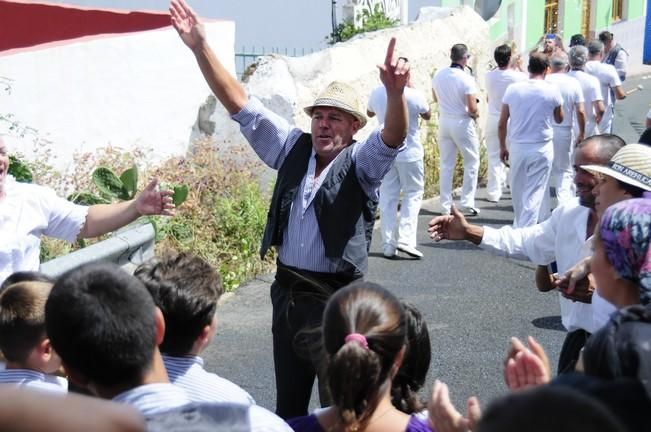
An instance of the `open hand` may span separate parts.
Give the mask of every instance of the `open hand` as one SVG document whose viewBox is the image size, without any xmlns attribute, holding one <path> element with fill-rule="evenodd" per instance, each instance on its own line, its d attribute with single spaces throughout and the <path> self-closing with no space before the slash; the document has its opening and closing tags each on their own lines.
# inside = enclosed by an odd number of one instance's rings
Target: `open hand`
<svg viewBox="0 0 651 432">
<path fill-rule="evenodd" d="M 173 216 L 175 207 L 172 201 L 173 192 L 169 190 L 157 190 L 158 180 L 154 178 L 141 193 L 136 197 L 135 202 L 136 209 L 140 215 L 158 215 Z"/>
<path fill-rule="evenodd" d="M 395 61 L 393 60 L 396 38 L 392 37 L 388 45 L 384 63 L 378 66 L 380 73 L 380 79 L 388 93 L 396 92 L 402 94 L 403 91 L 409 80 L 409 71 L 410 67 L 406 58 L 400 57 Z"/>
<path fill-rule="evenodd" d="M 171 21 L 173 26 L 177 31 L 182 40 L 190 49 L 194 50 L 200 46 L 205 42 L 205 31 L 203 25 L 191 7 L 183 0 L 171 0 L 169 10 L 171 17 Z"/>
<path fill-rule="evenodd" d="M 473 430 L 481 417 L 481 412 L 478 399 L 475 397 L 468 398 L 466 417 L 459 413 L 450 400 L 448 386 L 437 379 L 434 384 L 431 398 L 428 404 L 428 410 L 430 422 L 433 430 L 440 432 L 467 432 Z"/>
<path fill-rule="evenodd" d="M 455 240 L 464 240 L 469 225 L 462 213 L 457 209 L 455 205 L 451 205 L 451 214 L 435 217 L 429 222 L 428 231 L 431 239 L 437 242 L 444 239 Z"/>
<path fill-rule="evenodd" d="M 524 346 L 520 340 L 512 337 L 510 349 L 504 367 L 504 377 L 506 385 L 512 390 L 518 390 L 541 385 L 548 383 L 551 379 L 551 366 L 547 355 L 541 345 L 530 336 L 528 339 L 528 348 Z"/>
</svg>

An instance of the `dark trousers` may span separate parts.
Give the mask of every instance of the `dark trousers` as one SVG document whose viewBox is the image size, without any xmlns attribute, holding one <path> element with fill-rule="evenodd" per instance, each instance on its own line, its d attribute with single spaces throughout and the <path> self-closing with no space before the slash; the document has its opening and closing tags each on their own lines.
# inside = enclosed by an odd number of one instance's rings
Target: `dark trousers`
<svg viewBox="0 0 651 432">
<path fill-rule="evenodd" d="M 276 413 L 284 419 L 307 415 L 314 380 L 318 376 L 320 402 L 322 406 L 331 405 L 331 400 L 325 379 L 325 357 L 322 353 L 321 334 L 321 324 L 323 312 L 327 301 L 336 290 L 356 279 L 357 276 L 346 274 L 333 274 L 310 272 L 289 267 L 278 263 L 276 278 L 271 287 L 271 298 L 273 307 L 272 336 L 277 398 Z"/>
<path fill-rule="evenodd" d="M 581 350 L 584 346 L 591 334 L 582 329 L 578 329 L 567 334 L 560 352 L 558 366 L 557 370 L 559 375 L 566 373 L 574 372 Z"/>
</svg>

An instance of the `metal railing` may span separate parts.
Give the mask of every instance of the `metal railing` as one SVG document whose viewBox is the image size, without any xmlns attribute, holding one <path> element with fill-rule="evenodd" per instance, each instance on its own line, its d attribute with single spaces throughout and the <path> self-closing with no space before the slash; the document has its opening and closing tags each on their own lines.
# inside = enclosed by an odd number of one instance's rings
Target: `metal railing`
<svg viewBox="0 0 651 432">
<path fill-rule="evenodd" d="M 303 56 L 314 52 L 314 50 L 302 48 L 303 49 L 292 48 L 294 49 L 274 47 L 269 48 L 263 47 L 258 49 L 254 46 L 249 50 L 242 46 L 242 51 L 238 53 L 235 53 L 235 62 L 237 78 L 241 80 L 243 74 L 249 66 L 257 60 L 261 56 L 271 54 L 278 54 L 293 57 Z"/>
<path fill-rule="evenodd" d="M 55 278 L 66 272 L 83 264 L 99 261 L 106 261 L 115 263 L 121 266 L 130 273 L 140 264 L 154 256 L 155 231 L 151 224 L 144 224 L 118 232 L 113 236 L 105 240 L 41 264 L 40 271 Z"/>
</svg>

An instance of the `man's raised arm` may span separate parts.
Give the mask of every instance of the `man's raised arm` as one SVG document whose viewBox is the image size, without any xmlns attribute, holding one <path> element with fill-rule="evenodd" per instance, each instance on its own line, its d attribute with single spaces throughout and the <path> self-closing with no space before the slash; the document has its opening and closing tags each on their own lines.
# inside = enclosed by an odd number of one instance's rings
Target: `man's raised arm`
<svg viewBox="0 0 651 432">
<path fill-rule="evenodd" d="M 408 115 L 406 103 L 403 95 L 404 89 L 409 79 L 409 66 L 406 58 L 400 57 L 394 63 L 393 58 L 396 39 L 392 37 L 388 46 L 384 64 L 378 66 L 380 73 L 380 78 L 386 90 L 387 96 L 387 109 L 384 121 L 384 128 L 381 133 L 382 139 L 387 146 L 395 148 L 401 146 L 407 134 L 408 120 Z"/>
<path fill-rule="evenodd" d="M 169 8 L 172 24 L 182 40 L 193 52 L 203 75 L 212 91 L 226 109 L 232 115 L 237 113 L 248 103 L 248 97 L 245 91 L 236 78 L 232 76 L 219 60 L 207 42 L 203 25 L 195 13 L 184 0 L 172 0 Z"/>
</svg>

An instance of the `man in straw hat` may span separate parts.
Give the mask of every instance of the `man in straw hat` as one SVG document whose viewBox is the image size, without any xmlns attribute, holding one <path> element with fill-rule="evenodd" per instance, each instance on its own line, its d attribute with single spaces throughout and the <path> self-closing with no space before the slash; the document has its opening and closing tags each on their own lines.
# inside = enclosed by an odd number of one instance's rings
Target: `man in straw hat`
<svg viewBox="0 0 651 432">
<path fill-rule="evenodd" d="M 381 80 L 387 91 L 387 110 L 383 129 L 375 131 L 365 141 L 355 142 L 352 136 L 367 123 L 353 88 L 341 82 L 332 82 L 305 111 L 312 118 L 310 134 L 292 126 L 284 119 L 265 108 L 256 98 L 249 98 L 244 88 L 224 67 L 207 43 L 202 25 L 193 10 L 182 0 L 172 0 L 170 8 L 172 23 L 183 41 L 192 51 L 207 82 L 215 95 L 241 127 L 242 132 L 261 159 L 278 172 L 261 248 L 263 257 L 271 246 L 276 246 L 278 253 L 276 278 L 271 287 L 273 310 L 273 342 L 277 397 L 276 413 L 285 418 L 306 415 L 315 376 L 322 368 L 317 367 L 320 361 L 309 345 L 319 340 L 314 332 L 304 331 L 319 327 L 325 302 L 335 290 L 362 276 L 367 270 L 368 252 L 380 182 L 396 157 L 407 133 L 407 108 L 402 94 L 409 76 L 409 67 L 405 58 L 393 60 L 395 38 L 389 42 L 384 63 L 379 66 Z M 320 390 L 322 405 L 331 404 L 324 384 Z"/>
<path fill-rule="evenodd" d="M 494 254 L 520 259 L 529 260 L 541 266 L 546 266 L 555 261 L 559 275 L 563 274 L 581 259 L 591 254 L 588 238 L 592 236 L 598 218 L 593 190 L 599 180 L 595 175 L 583 169 L 584 165 L 606 165 L 617 152 L 624 147 L 624 141 L 616 135 L 594 135 L 577 145 L 574 155 L 574 178 L 578 199 L 570 200 L 556 208 L 548 219 L 541 223 L 527 227 L 515 228 L 508 226 L 497 228 L 469 224 L 463 216 L 454 207 L 452 215 L 433 218 L 429 224 L 430 237 L 437 242 L 443 239 L 456 240 L 467 240 Z M 559 294 L 562 322 L 568 332 L 560 354 L 558 369 L 559 373 L 573 370 L 580 350 L 591 333 L 595 330 L 593 322 L 593 312 L 589 295 L 581 298 L 577 295 L 564 292 Z"/>
</svg>

